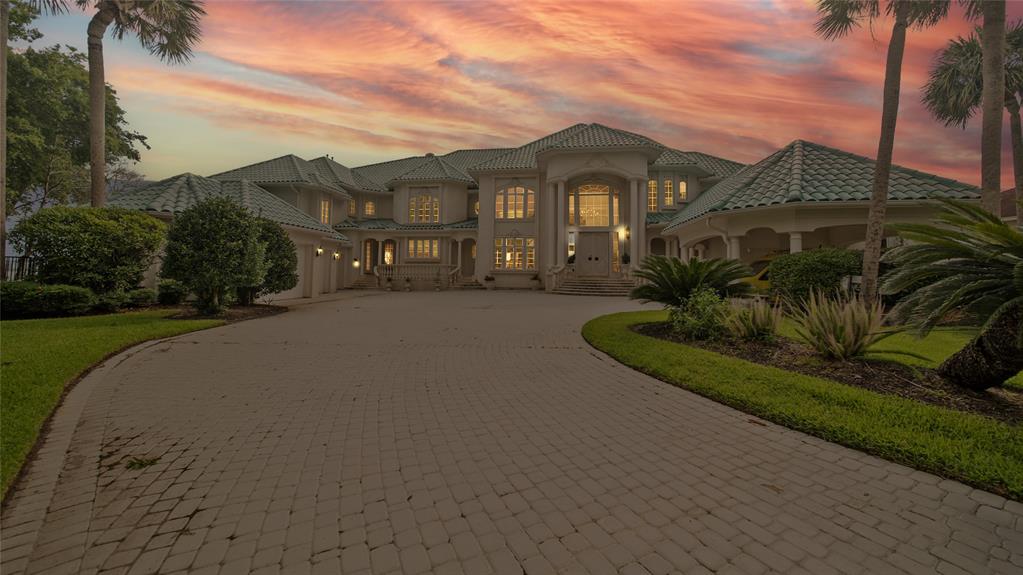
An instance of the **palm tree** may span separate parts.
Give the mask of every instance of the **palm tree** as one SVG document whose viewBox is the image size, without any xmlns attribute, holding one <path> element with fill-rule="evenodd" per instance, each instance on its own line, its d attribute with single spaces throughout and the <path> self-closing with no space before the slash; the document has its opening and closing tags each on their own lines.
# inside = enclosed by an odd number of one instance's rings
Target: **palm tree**
<svg viewBox="0 0 1023 575">
<path fill-rule="evenodd" d="M 721 297 L 738 296 L 751 292 L 752 286 L 740 280 L 752 274 L 752 270 L 740 261 L 728 259 L 692 260 L 685 262 L 677 258 L 652 255 L 646 257 L 634 275 L 648 282 L 633 289 L 630 294 L 630 298 L 650 302 L 657 302 L 669 307 L 682 307 L 693 293 L 702 288 L 714 289 Z"/>
<path fill-rule="evenodd" d="M 188 61 L 201 35 L 200 20 L 205 14 L 202 0 L 73 0 L 79 8 L 86 9 L 93 7 L 96 11 L 88 25 L 87 32 L 90 91 L 90 149 L 92 206 L 97 207 L 104 205 L 106 199 L 105 122 L 106 93 L 103 54 L 103 38 L 108 28 L 113 25 L 113 36 L 119 40 L 130 34 L 135 35 L 143 46 L 162 60 L 174 64 Z M 52 12 L 66 12 L 71 0 L 34 0 Z"/>
<path fill-rule="evenodd" d="M 879 263 L 884 226 L 900 93 L 901 73 L 907 29 L 911 27 L 921 29 L 934 25 L 948 14 L 950 0 L 926 0 L 914 1 L 884 0 L 884 12 L 894 18 L 891 40 L 888 46 L 883 95 L 881 130 L 876 158 L 864 250 L 862 291 L 867 303 L 876 301 Z M 882 0 L 818 0 L 818 19 L 815 30 L 821 37 L 831 40 L 843 37 L 865 22 L 871 24 L 880 18 L 882 13 Z"/>
<path fill-rule="evenodd" d="M 981 107 L 983 87 L 982 61 L 983 51 L 981 40 L 982 31 L 979 29 L 966 38 L 961 37 L 950 41 L 943 51 L 938 54 L 924 89 L 922 101 L 935 119 L 944 122 L 946 126 L 958 126 L 964 128 Z M 1006 39 L 1004 106 L 1010 116 L 1011 140 L 1016 198 L 1023 198 L 1023 125 L 1021 121 L 1019 94 L 1023 93 L 1023 21 L 1018 21 L 1007 30 Z"/>
<path fill-rule="evenodd" d="M 890 226 L 911 242 L 885 253 L 884 261 L 895 266 L 884 278 L 880 289 L 886 294 L 907 294 L 891 310 L 892 319 L 916 327 L 924 336 L 953 311 L 963 312 L 982 326 L 980 333 L 962 349 L 939 365 L 939 374 L 960 386 L 981 390 L 1000 385 L 1023 370 L 1023 231 L 1005 223 L 997 216 L 977 205 L 956 201 L 944 201 L 936 224 L 899 224 Z"/>
<path fill-rule="evenodd" d="M 979 3 L 973 0 L 969 6 L 968 14 L 975 15 L 979 11 L 983 17 L 982 49 L 983 55 L 982 133 L 981 138 L 981 173 L 982 205 L 995 215 L 1000 215 L 1001 195 L 1001 141 L 1005 83 L 1004 66 L 1006 39 L 1005 21 L 1006 17 L 1006 0 L 986 0 Z"/>
</svg>

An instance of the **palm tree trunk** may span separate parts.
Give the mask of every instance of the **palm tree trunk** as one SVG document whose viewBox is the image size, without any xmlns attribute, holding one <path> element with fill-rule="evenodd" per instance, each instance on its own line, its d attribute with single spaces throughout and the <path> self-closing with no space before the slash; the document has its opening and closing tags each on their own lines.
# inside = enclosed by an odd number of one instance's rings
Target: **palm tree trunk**
<svg viewBox="0 0 1023 575">
<path fill-rule="evenodd" d="M 888 47 L 883 96 L 881 130 L 875 167 L 864 248 L 862 289 L 865 300 L 870 304 L 877 299 L 879 263 L 884 232 L 887 199 L 892 161 L 901 85 L 901 70 L 905 46 L 909 3 L 901 2 L 897 4 L 891 40 Z"/>
<path fill-rule="evenodd" d="M 957 385 L 976 390 L 983 390 L 1000 385 L 1023 370 L 1023 349 L 1019 345 L 1019 331 L 1023 322 L 1023 308 L 1018 307 L 1003 314 L 985 330 L 971 341 L 961 350 L 943 362 L 939 368 L 939 374 Z"/>
<path fill-rule="evenodd" d="M 100 8 L 91 20 L 87 28 L 88 42 L 90 121 L 91 202 L 93 207 L 102 207 L 106 201 L 105 148 L 105 132 L 106 128 L 105 115 L 106 92 L 103 56 L 103 37 L 108 26 L 113 22 L 114 12 L 101 3 Z"/>
<path fill-rule="evenodd" d="M 1011 146 L 1014 174 L 1014 198 L 1017 203 L 1023 196 L 1023 123 L 1021 123 L 1020 105 L 1014 93 L 1006 93 L 1006 107 L 1010 115 Z M 1023 224 L 1023 217 L 1017 205 L 1017 225 Z"/>
<path fill-rule="evenodd" d="M 2 46 L 2 54 L 0 54 L 0 281 L 6 281 L 6 190 L 7 146 L 7 55 L 9 12 L 10 8 L 8 0 L 0 0 L 0 38 Z"/>
<path fill-rule="evenodd" d="M 983 54 L 982 61 L 983 88 L 982 105 L 981 166 L 982 206 L 995 215 L 1000 215 L 1001 185 L 1001 174 L 1002 122 L 1005 86 L 1004 77 L 1006 0 L 986 0 L 983 4 L 983 28 L 981 36 Z"/>
</svg>

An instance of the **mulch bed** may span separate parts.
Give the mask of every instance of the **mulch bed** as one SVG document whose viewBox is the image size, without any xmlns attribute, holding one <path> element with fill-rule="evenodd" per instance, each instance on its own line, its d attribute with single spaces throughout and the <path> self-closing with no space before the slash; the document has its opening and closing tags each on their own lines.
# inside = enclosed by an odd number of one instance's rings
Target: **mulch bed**
<svg viewBox="0 0 1023 575">
<path fill-rule="evenodd" d="M 228 308 L 220 314 L 213 316 L 206 316 L 199 314 L 194 307 L 186 305 L 179 307 L 179 312 L 169 317 L 171 319 L 220 319 L 224 320 L 228 323 L 235 323 L 241 321 L 274 315 L 287 311 L 288 307 L 260 304 L 256 304 L 249 306 L 233 306 Z"/>
<path fill-rule="evenodd" d="M 773 343 L 730 341 L 697 342 L 683 341 L 675 336 L 667 323 L 633 325 L 633 330 L 644 335 L 695 347 L 761 364 L 835 381 L 890 395 L 894 395 L 959 411 L 983 415 L 1012 424 L 1023 423 L 1023 394 L 1005 388 L 996 388 L 981 392 L 960 388 L 941 378 L 934 369 L 908 366 L 893 362 L 878 360 L 827 361 L 818 357 L 807 347 L 797 342 L 781 338 Z"/>
</svg>

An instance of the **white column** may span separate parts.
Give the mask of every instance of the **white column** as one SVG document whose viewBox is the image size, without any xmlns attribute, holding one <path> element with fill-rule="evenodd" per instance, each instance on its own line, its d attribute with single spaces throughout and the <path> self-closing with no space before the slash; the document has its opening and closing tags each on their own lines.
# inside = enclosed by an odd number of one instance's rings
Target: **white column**
<svg viewBox="0 0 1023 575">
<path fill-rule="evenodd" d="M 737 260 L 741 258 L 741 244 L 739 236 L 733 236 L 728 238 L 728 258 Z"/>
<path fill-rule="evenodd" d="M 638 203 L 639 207 L 637 216 L 637 228 L 636 233 L 639 241 L 636 244 L 636 253 L 631 254 L 632 262 L 637 266 L 641 263 L 647 252 L 647 245 L 646 220 L 647 208 L 646 193 L 637 194 Z M 636 187 L 640 187 L 638 182 Z"/>
<path fill-rule="evenodd" d="M 639 208 L 638 204 L 639 188 L 639 181 L 633 178 L 630 182 L 629 211 L 629 240 L 627 248 L 631 260 L 630 267 L 633 268 L 639 263 L 637 256 L 638 251 L 635 247 L 640 240 L 638 220 Z"/>
<path fill-rule="evenodd" d="M 462 240 L 457 240 L 456 244 L 457 256 L 457 267 L 460 268 L 462 267 Z M 461 271 L 459 273 L 461 276 Z"/>
<path fill-rule="evenodd" d="M 557 218 L 556 223 L 556 261 L 558 266 L 565 265 L 567 255 L 566 240 L 566 228 L 567 224 L 566 209 L 565 181 L 558 181 L 556 185 Z"/>
<path fill-rule="evenodd" d="M 802 232 L 789 232 L 789 253 L 798 253 L 802 251 Z"/>
</svg>

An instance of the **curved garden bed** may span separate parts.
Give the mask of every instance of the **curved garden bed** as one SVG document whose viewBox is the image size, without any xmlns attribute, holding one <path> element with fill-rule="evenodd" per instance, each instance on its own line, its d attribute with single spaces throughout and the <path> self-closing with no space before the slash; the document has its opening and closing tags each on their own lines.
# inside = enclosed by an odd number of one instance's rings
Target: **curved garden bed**
<svg viewBox="0 0 1023 575">
<path fill-rule="evenodd" d="M 1023 501 L 1023 428 L 982 416 L 965 413 L 765 365 L 682 344 L 642 335 L 633 329 L 635 325 L 665 321 L 665 311 L 624 312 L 595 318 L 582 327 L 582 335 L 590 344 L 628 366 L 669 383 L 776 423 L 910 466 Z"/>
</svg>

